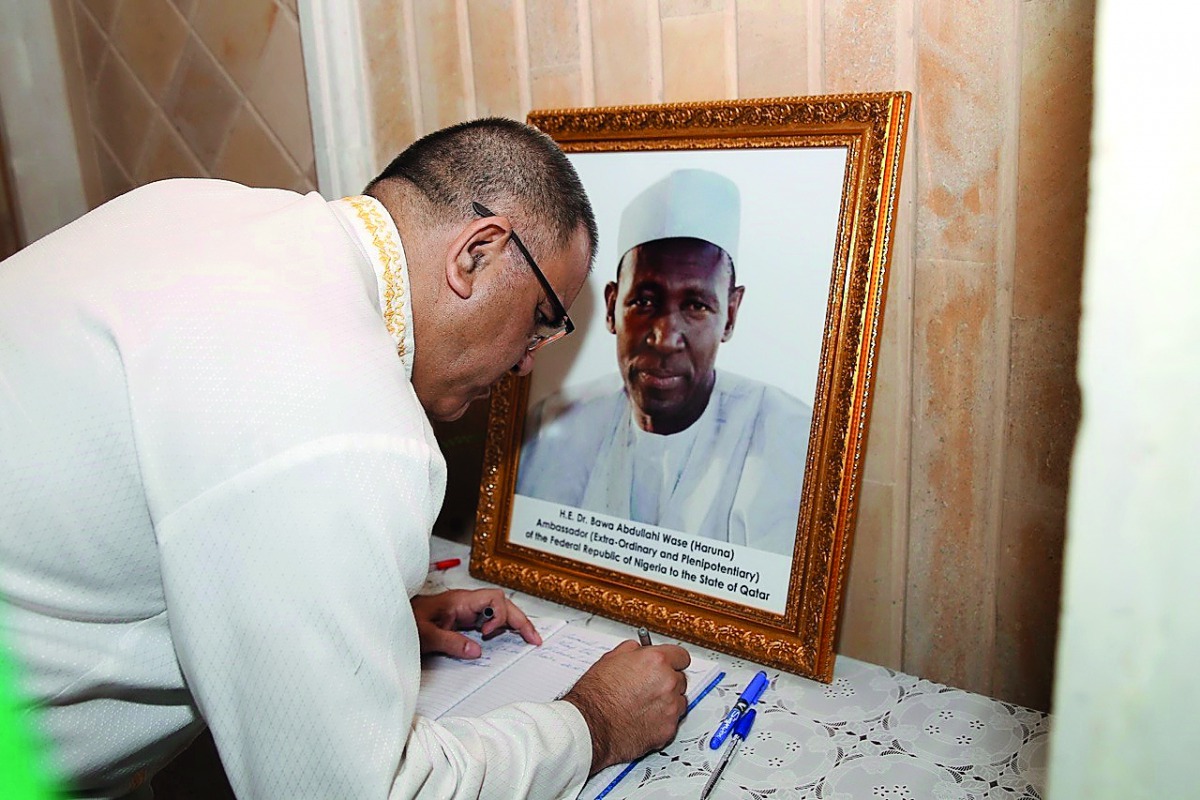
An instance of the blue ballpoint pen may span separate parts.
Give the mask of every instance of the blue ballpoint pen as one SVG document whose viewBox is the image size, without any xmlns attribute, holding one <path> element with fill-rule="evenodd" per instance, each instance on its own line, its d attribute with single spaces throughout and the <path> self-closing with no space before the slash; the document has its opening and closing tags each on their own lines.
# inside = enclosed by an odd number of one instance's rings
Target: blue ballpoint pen
<svg viewBox="0 0 1200 800">
<path fill-rule="evenodd" d="M 760 697 L 768 684 L 768 678 L 765 672 L 759 671 L 715 730 L 708 745 L 714 750 L 719 748 L 729 734 L 735 724 Z"/>
<path fill-rule="evenodd" d="M 756 714 L 755 709 L 750 709 L 738 721 L 732 733 L 732 741 L 717 765 L 701 793 L 700 800 L 706 800 L 718 781 L 724 770 L 737 750 L 748 735 L 753 724 Z"/>
</svg>

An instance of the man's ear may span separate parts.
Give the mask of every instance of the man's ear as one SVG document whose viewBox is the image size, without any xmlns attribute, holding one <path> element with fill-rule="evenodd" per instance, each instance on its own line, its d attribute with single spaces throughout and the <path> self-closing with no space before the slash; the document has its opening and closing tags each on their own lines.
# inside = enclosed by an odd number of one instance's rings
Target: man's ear
<svg viewBox="0 0 1200 800">
<path fill-rule="evenodd" d="M 487 264 L 498 260 L 507 245 L 512 228 L 506 217 L 495 216 L 472 220 L 467 223 L 451 243 L 446 253 L 445 268 L 446 281 L 451 290 L 465 300 L 472 295 L 476 283 Z"/>
<path fill-rule="evenodd" d="M 615 304 L 618 286 L 617 282 L 609 282 L 605 285 L 604 294 L 606 306 L 606 326 L 609 332 L 615 334 Z"/>
<path fill-rule="evenodd" d="M 728 314 L 724 330 L 721 341 L 726 342 L 730 340 L 732 336 L 736 322 L 737 315 L 744 293 L 744 286 L 738 286 L 730 291 L 729 298 Z"/>
</svg>

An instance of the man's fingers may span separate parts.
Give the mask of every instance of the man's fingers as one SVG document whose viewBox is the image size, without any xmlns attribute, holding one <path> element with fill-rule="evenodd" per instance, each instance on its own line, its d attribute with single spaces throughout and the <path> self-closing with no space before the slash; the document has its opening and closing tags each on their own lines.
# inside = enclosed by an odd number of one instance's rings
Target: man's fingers
<svg viewBox="0 0 1200 800">
<path fill-rule="evenodd" d="M 533 624 L 523 612 L 505 596 L 504 600 L 505 622 L 509 628 L 519 633 L 526 642 L 539 646 L 542 644 L 542 639 Z"/>
<path fill-rule="evenodd" d="M 674 669 L 679 670 L 684 670 L 691 664 L 691 656 L 689 652 L 682 647 L 675 645 L 658 645 L 657 647 L 661 649 L 667 659 L 667 663 Z"/>
<path fill-rule="evenodd" d="M 424 630 L 423 642 L 426 646 L 426 652 L 442 653 L 456 658 L 475 659 L 483 653 L 479 644 L 460 633 L 435 627 Z"/>
<path fill-rule="evenodd" d="M 626 640 L 612 649 L 587 671 L 563 698 L 577 707 L 588 724 L 593 744 L 592 772 L 614 763 L 628 761 L 665 744 L 675 735 L 687 705 L 686 694 L 687 680 L 683 670 L 690 662 L 690 655 L 681 647 L 669 644 L 641 646 L 635 640 Z"/>
<path fill-rule="evenodd" d="M 461 621 L 464 627 L 472 627 L 486 607 L 492 610 L 491 618 L 482 624 L 480 630 L 486 637 L 504 628 L 509 628 L 520 634 L 525 641 L 535 645 L 542 645 L 542 639 L 531 621 L 501 590 L 486 589 L 473 591 L 465 598 L 467 603 L 466 619 Z"/>
<path fill-rule="evenodd" d="M 654 658 L 661 659 L 663 664 L 674 670 L 681 671 L 685 669 L 691 664 L 691 654 L 681 646 L 669 644 L 642 646 L 635 640 L 625 640 L 609 653 L 614 654 L 643 650 L 648 658 L 652 653 Z"/>
<path fill-rule="evenodd" d="M 527 642 L 536 645 L 542 644 L 542 638 L 529 618 L 500 589 L 479 589 L 475 590 L 450 590 L 437 595 L 419 595 L 412 599 L 414 613 L 418 620 L 423 652 L 442 652 L 464 658 L 461 648 L 467 648 L 471 653 L 465 657 L 473 658 L 479 655 L 479 647 L 463 637 L 448 637 L 442 634 L 451 633 L 450 629 L 466 630 L 478 628 L 486 636 L 490 636 L 505 628 L 513 629 Z M 481 616 L 488 609 L 492 610 L 486 619 Z"/>
</svg>

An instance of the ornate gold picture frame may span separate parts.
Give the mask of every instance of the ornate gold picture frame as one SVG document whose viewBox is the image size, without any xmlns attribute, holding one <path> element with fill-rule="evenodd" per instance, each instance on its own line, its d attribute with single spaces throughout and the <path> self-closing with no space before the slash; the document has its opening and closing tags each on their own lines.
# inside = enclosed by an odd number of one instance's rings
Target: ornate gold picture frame
<svg viewBox="0 0 1200 800">
<path fill-rule="evenodd" d="M 910 97 L 907 92 L 533 112 L 528 121 L 554 138 L 574 162 L 595 209 L 601 238 L 593 274 L 570 312 L 579 330 L 540 352 L 532 376 L 507 378 L 493 391 L 470 570 L 477 577 L 812 678 L 832 680 L 835 626 L 843 594 L 885 290 Z M 636 297 L 664 239 L 711 250 L 728 271 L 713 279 L 714 304 L 658 285 L 662 300 Z M 688 397 L 700 397 L 696 418 L 679 431 L 665 427 L 661 408 Z M 633 314 L 658 305 L 661 322 L 639 328 Z"/>
</svg>

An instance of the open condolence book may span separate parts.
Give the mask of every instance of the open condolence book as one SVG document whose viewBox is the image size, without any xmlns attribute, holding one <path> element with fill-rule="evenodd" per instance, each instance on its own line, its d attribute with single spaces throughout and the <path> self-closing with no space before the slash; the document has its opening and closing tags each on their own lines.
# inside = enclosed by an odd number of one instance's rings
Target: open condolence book
<svg viewBox="0 0 1200 800">
<path fill-rule="evenodd" d="M 461 660 L 442 655 L 423 657 L 421 685 L 416 707 L 417 713 L 432 718 L 447 716 L 478 716 L 510 703 L 523 701 L 546 702 L 562 697 L 595 661 L 626 638 L 598 631 L 580 624 L 549 617 L 530 617 L 544 640 L 540 648 L 525 643 L 517 633 L 507 631 L 482 643 L 483 655 L 475 660 Z M 719 669 L 714 662 L 694 657 L 687 671 L 687 695 L 690 702 L 707 686 Z M 480 633 L 466 632 L 477 641 L 481 641 Z"/>
</svg>

